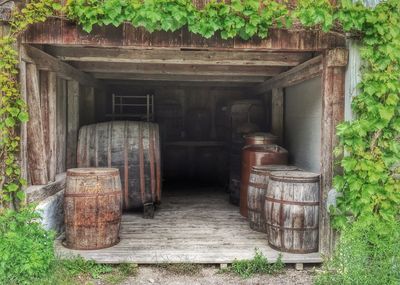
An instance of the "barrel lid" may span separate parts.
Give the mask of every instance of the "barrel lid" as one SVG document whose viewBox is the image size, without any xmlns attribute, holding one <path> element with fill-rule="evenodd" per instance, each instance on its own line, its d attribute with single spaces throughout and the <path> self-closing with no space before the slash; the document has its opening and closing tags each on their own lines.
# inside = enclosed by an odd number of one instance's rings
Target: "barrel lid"
<svg viewBox="0 0 400 285">
<path fill-rule="evenodd" d="M 115 175 L 119 175 L 119 170 L 116 168 L 96 167 L 89 167 L 85 168 L 72 168 L 67 170 L 67 176 L 90 176 Z"/>
<path fill-rule="evenodd" d="M 268 139 L 277 139 L 277 136 L 274 135 L 270 133 L 262 132 L 253 132 L 255 133 L 250 133 L 244 136 L 246 138 L 253 138 L 257 140 Z"/>
<path fill-rule="evenodd" d="M 245 150 L 253 152 L 264 152 L 283 153 L 287 153 L 287 150 L 275 144 L 255 144 L 251 145 L 248 145 L 242 148 Z"/>
<path fill-rule="evenodd" d="M 270 174 L 270 180 L 278 181 L 295 182 L 318 182 L 320 177 L 320 174 L 310 172 L 302 171 L 275 171 Z"/>
<path fill-rule="evenodd" d="M 297 167 L 298 166 L 291 165 L 262 165 L 258 166 L 254 166 L 252 167 L 252 171 L 260 173 L 264 173 L 266 172 L 268 173 L 274 171 L 299 171 L 302 170 Z"/>
</svg>

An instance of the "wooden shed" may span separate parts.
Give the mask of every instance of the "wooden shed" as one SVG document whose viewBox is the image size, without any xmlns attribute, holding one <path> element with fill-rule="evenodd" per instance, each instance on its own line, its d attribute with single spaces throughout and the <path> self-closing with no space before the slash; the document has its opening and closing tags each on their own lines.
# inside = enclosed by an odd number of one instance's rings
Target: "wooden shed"
<svg viewBox="0 0 400 285">
<path fill-rule="evenodd" d="M 28 179 L 27 198 L 29 202 L 39 202 L 45 213 L 47 226 L 62 231 L 62 224 L 59 218 L 62 214 L 62 192 L 65 187 L 65 170 L 77 165 L 78 130 L 84 125 L 119 119 L 153 121 L 160 124 L 163 167 L 163 201 L 153 220 L 142 219 L 140 213 L 125 213 L 122 219 L 121 242 L 112 248 L 90 251 L 75 251 L 63 248 L 59 239 L 55 248 L 62 255 L 77 254 L 105 263 L 131 262 L 140 263 L 180 262 L 203 263 L 230 263 L 236 258 L 250 258 L 257 247 L 273 262 L 280 253 L 269 247 L 263 234 L 251 230 L 236 206 L 230 204 L 225 186 L 229 164 L 228 156 L 229 144 L 226 140 L 225 112 L 237 100 L 259 100 L 264 108 L 260 129 L 277 135 L 281 144 L 290 152 L 289 161 L 306 170 L 321 173 L 319 232 L 319 252 L 306 254 L 283 253 L 284 263 L 317 263 L 322 261 L 322 255 L 331 252 L 334 234 L 331 230 L 327 208 L 327 199 L 335 169 L 333 150 L 336 144 L 335 126 L 345 118 L 345 80 L 348 57 L 345 37 L 341 33 L 299 29 L 272 29 L 267 39 L 253 39 L 245 41 L 239 39 L 223 40 L 217 36 L 207 40 L 184 29 L 173 33 L 161 32 L 150 33 L 127 24 L 119 27 L 96 27 L 88 34 L 75 24 L 60 18 L 52 18 L 44 23 L 33 25 L 24 36 L 20 48 L 21 59 L 20 74 L 22 93 L 29 105 L 30 120 L 22 129 L 22 153 L 23 175 Z"/>
</svg>

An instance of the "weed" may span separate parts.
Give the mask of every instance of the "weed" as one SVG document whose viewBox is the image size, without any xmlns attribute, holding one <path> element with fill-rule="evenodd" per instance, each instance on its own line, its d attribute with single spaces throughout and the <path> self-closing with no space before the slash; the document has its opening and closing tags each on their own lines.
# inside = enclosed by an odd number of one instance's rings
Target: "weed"
<svg viewBox="0 0 400 285">
<path fill-rule="evenodd" d="M 53 246 L 54 234 L 43 229 L 38 220 L 40 217 L 34 210 L 33 206 L 23 208 L 18 211 L 8 210 L 3 209 L 0 214 L 0 284 L 30 284 L 32 279 L 41 278 L 50 274 L 53 263 L 55 259 Z"/>
<path fill-rule="evenodd" d="M 238 275 L 244 278 L 248 278 L 256 274 L 275 274 L 280 272 L 284 268 L 284 264 L 282 261 L 282 256 L 280 255 L 275 263 L 270 263 L 264 255 L 260 251 L 256 249 L 254 258 L 250 260 L 235 260 L 229 268 L 220 271 L 223 272 L 230 272 Z"/>
<path fill-rule="evenodd" d="M 347 226 L 342 232 L 335 251 L 331 259 L 326 261 L 322 270 L 315 279 L 315 284 L 320 285 L 360 285 L 389 285 L 400 284 L 400 222 L 383 222 L 379 220 L 374 220 L 367 222 L 359 220 Z"/>
</svg>

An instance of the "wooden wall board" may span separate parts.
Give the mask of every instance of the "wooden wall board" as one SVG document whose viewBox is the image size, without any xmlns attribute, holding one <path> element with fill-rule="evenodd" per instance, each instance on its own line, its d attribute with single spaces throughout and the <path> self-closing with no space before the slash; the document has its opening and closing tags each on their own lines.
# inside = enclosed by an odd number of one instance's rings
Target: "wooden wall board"
<svg viewBox="0 0 400 285">
<path fill-rule="evenodd" d="M 66 157 L 66 163 L 67 169 L 76 167 L 77 161 L 77 145 L 79 126 L 79 107 L 80 88 L 79 82 L 72 80 L 68 80 L 67 83 L 67 134 Z"/>
<path fill-rule="evenodd" d="M 29 63 L 26 66 L 26 74 L 27 82 L 26 80 L 27 92 L 27 101 L 30 119 L 27 125 L 28 149 L 28 163 L 31 182 L 32 185 L 42 185 L 48 183 L 47 162 L 47 158 L 45 150 L 45 143 L 43 127 L 43 122 L 41 110 L 39 79 L 38 69 L 35 64 Z"/>
<path fill-rule="evenodd" d="M 173 32 L 157 32 L 151 33 L 147 32 L 142 29 L 133 27 L 129 24 L 125 24 L 117 28 L 109 26 L 105 26 L 101 27 L 95 26 L 92 32 L 89 34 L 73 23 L 63 19 L 57 18 L 52 18 L 43 23 L 32 25 L 25 34 L 23 41 L 30 44 L 47 44 L 58 45 L 120 47 L 137 47 L 191 49 L 228 50 L 247 50 L 304 51 L 319 51 L 330 48 L 340 46 L 345 47 L 345 37 L 336 33 L 324 33 L 320 31 L 308 30 L 297 30 L 271 29 L 268 38 L 264 39 L 255 38 L 248 41 L 244 41 L 240 39 L 222 40 L 219 36 L 215 36 L 209 39 L 205 39 L 198 35 L 190 33 L 186 28 Z"/>
</svg>

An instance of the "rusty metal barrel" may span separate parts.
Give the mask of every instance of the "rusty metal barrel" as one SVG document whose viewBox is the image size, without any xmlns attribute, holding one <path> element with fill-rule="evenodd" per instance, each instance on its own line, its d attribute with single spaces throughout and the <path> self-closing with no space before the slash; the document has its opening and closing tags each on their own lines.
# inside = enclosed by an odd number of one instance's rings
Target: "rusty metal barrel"
<svg viewBox="0 0 400 285">
<path fill-rule="evenodd" d="M 240 197 L 241 171 L 242 155 L 242 148 L 247 145 L 251 145 L 262 144 L 266 145 L 271 144 L 276 144 L 278 138 L 270 133 L 257 132 L 253 132 L 245 135 L 241 138 L 237 138 L 232 140 L 231 144 L 230 157 L 229 180 L 229 185 L 230 201 L 232 204 L 239 205 Z"/>
<path fill-rule="evenodd" d="M 253 166 L 261 165 L 282 164 L 287 164 L 288 158 L 288 152 L 283 148 L 277 145 L 250 145 L 244 147 L 242 151 L 242 161 L 241 176 L 240 199 L 240 212 L 242 216 L 246 217 L 248 216 L 247 201 L 247 194 L 250 172 Z"/>
<path fill-rule="evenodd" d="M 64 195 L 65 235 L 64 246 L 74 249 L 99 249 L 113 246 L 119 242 L 118 236 L 120 227 L 122 210 L 122 200 L 121 183 L 118 169 L 114 168 L 76 168 L 67 170 L 66 187 Z"/>
<path fill-rule="evenodd" d="M 257 231 L 266 233 L 267 229 L 265 221 L 264 206 L 265 201 L 265 197 L 269 179 L 269 175 L 274 171 L 295 171 L 300 169 L 296 166 L 282 165 L 264 165 L 262 166 L 255 166 L 251 169 L 249 181 L 247 194 L 248 206 L 248 217 L 250 228 Z"/>
<path fill-rule="evenodd" d="M 265 218 L 268 230 L 268 242 L 271 247 L 280 251 L 295 253 L 309 253 L 318 251 L 319 220 L 320 190 L 320 175 L 315 173 L 299 171 L 278 171 L 270 174 L 268 187 L 265 199 Z"/>
<path fill-rule="evenodd" d="M 119 169 L 122 183 L 123 201 L 123 207 L 125 210 L 138 209 L 142 208 L 144 204 L 151 203 L 159 203 L 161 200 L 161 178 L 159 128 L 157 124 L 144 122 L 122 121 L 112 121 L 84 126 L 80 129 L 78 145 L 78 167 L 114 167 Z"/>
</svg>

